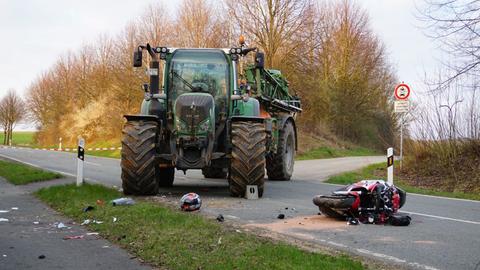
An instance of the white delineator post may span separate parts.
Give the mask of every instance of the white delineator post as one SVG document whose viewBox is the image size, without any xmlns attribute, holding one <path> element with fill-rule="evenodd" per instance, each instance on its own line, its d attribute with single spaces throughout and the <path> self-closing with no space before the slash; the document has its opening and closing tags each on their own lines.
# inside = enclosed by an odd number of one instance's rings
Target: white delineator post
<svg viewBox="0 0 480 270">
<path fill-rule="evenodd" d="M 77 165 L 77 181 L 76 179 L 77 186 L 81 186 L 83 184 L 84 180 L 84 172 L 83 174 L 84 166 L 84 154 L 85 140 L 82 138 L 80 138 L 78 142 L 78 146 Z"/>
<path fill-rule="evenodd" d="M 58 151 L 62 151 L 62 137 L 60 137 L 59 140 L 59 146 Z"/>
<path fill-rule="evenodd" d="M 393 171 L 394 159 L 393 148 L 391 147 L 387 149 L 387 183 L 391 185 L 393 184 Z"/>
</svg>

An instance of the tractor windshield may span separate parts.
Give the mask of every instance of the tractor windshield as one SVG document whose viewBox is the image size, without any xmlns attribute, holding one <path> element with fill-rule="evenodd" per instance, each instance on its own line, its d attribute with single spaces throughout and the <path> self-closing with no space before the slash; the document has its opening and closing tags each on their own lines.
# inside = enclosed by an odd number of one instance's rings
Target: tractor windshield
<svg viewBox="0 0 480 270">
<path fill-rule="evenodd" d="M 222 51 L 216 50 L 182 50 L 175 51 L 171 61 L 169 73 L 169 92 L 171 99 L 175 100 L 180 94 L 195 92 L 210 93 L 215 99 L 216 105 L 223 110 L 226 104 L 229 69 L 228 63 L 226 58 Z"/>
</svg>

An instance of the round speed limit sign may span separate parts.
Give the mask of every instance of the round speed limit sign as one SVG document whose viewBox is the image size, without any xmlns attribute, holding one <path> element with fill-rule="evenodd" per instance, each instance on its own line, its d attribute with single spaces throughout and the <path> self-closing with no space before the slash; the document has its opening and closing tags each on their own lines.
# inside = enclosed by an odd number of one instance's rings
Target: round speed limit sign
<svg viewBox="0 0 480 270">
<path fill-rule="evenodd" d="M 403 83 L 398 85 L 395 88 L 394 94 L 396 99 L 399 100 L 407 100 L 410 95 L 411 91 L 408 85 Z"/>
</svg>

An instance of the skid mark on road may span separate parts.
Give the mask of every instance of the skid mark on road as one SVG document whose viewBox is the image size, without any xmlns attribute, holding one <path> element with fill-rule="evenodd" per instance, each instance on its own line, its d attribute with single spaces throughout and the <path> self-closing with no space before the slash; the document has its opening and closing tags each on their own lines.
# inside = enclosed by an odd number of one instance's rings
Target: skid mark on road
<svg viewBox="0 0 480 270">
<path fill-rule="evenodd" d="M 459 219 L 452 218 L 439 216 L 426 214 L 414 212 L 408 211 L 401 211 L 401 213 L 405 213 L 408 214 L 421 216 L 433 218 L 439 219 L 452 221 L 466 223 L 471 224 L 480 225 L 480 222 L 476 221 L 471 221 L 467 220 Z"/>
</svg>

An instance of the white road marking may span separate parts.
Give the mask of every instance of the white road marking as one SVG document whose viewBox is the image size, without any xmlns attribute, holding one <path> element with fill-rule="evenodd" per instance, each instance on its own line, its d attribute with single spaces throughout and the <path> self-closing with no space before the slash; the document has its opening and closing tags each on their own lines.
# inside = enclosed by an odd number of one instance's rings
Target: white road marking
<svg viewBox="0 0 480 270">
<path fill-rule="evenodd" d="M 392 261 L 396 263 L 403 264 L 405 264 L 416 267 L 416 268 L 420 268 L 428 270 L 438 270 L 437 268 L 430 266 L 421 264 L 414 262 L 409 262 L 405 260 L 392 256 L 380 253 L 373 252 L 365 249 L 356 249 L 356 251 L 360 253 L 365 254 L 379 258 Z"/>
<path fill-rule="evenodd" d="M 445 220 L 460 222 L 467 223 L 471 224 L 480 225 L 480 222 L 475 221 L 471 221 L 467 220 L 459 219 L 452 218 L 439 216 L 426 214 L 409 211 L 401 211 L 401 213 L 405 213 L 410 214 L 422 216 L 434 218 Z"/>
<path fill-rule="evenodd" d="M 96 166 L 101 166 L 101 164 L 91 162 L 85 161 L 86 164 L 90 164 Z"/>
</svg>

